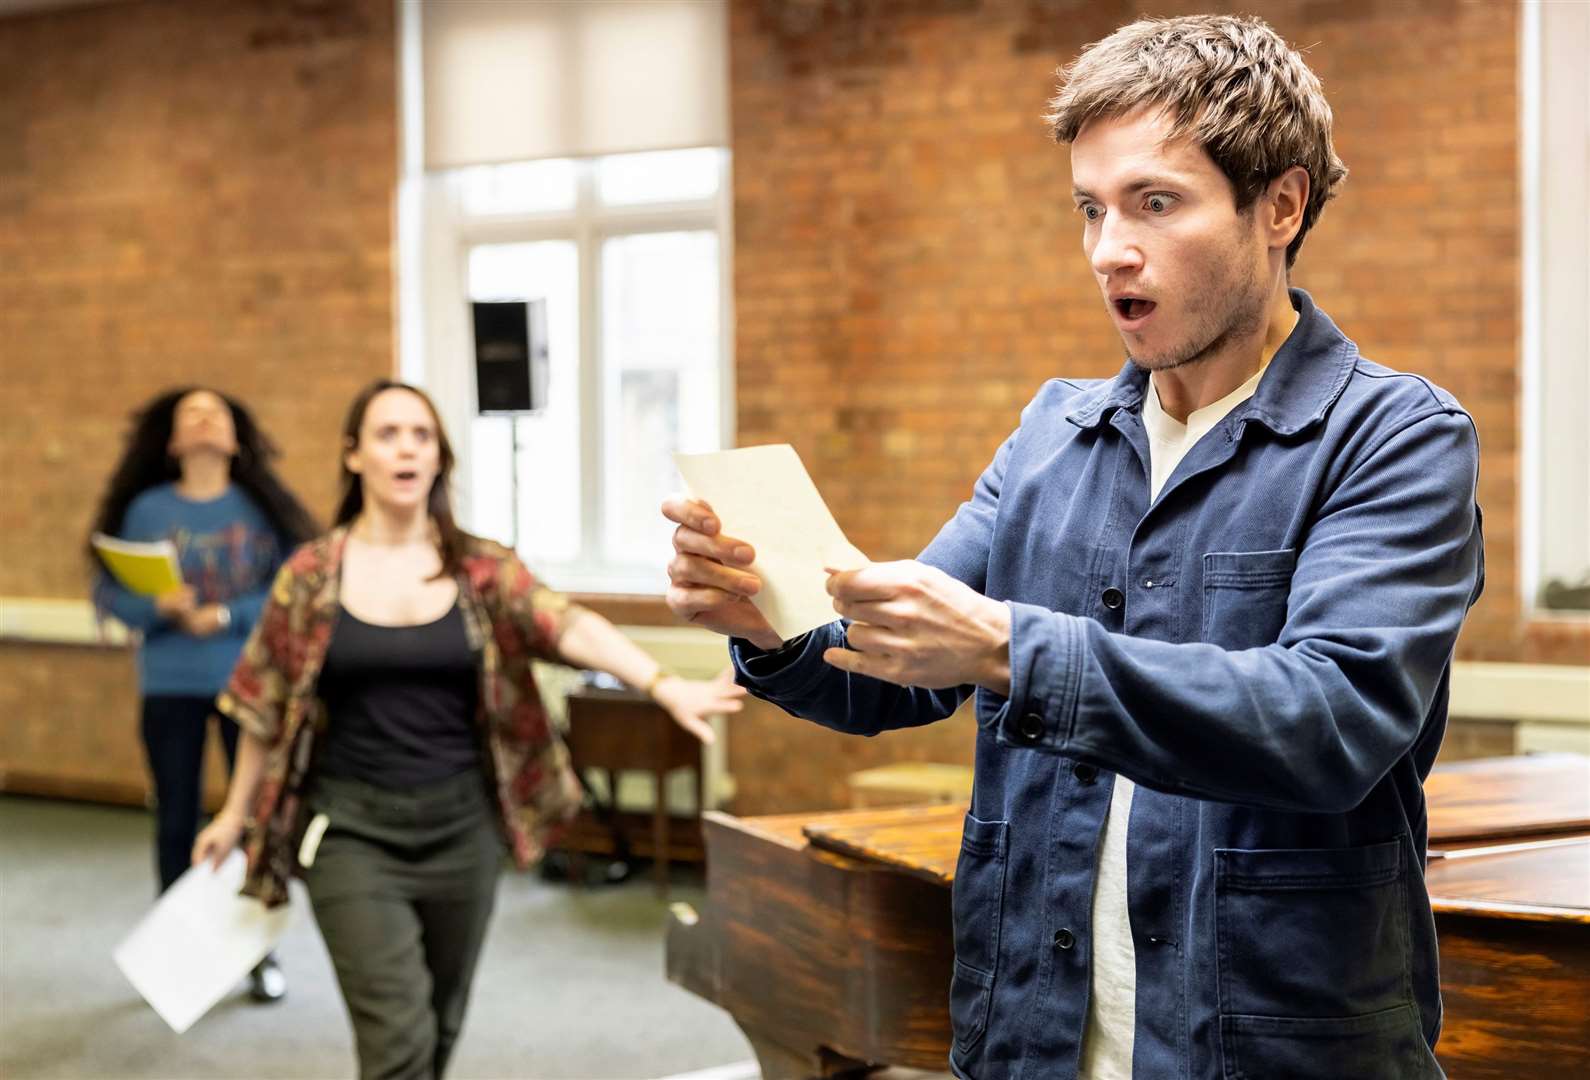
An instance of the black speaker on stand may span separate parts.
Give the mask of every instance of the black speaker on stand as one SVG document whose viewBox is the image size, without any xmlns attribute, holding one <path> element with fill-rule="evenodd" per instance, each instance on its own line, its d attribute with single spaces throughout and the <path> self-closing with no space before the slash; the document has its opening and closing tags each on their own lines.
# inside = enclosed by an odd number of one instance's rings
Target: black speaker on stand
<svg viewBox="0 0 1590 1080">
<path fill-rule="evenodd" d="M 518 417 L 536 412 L 546 406 L 549 371 L 549 354 L 545 300 L 472 302 L 477 413 L 482 416 L 508 416 L 512 435 L 511 474 L 511 546 L 518 547 Z"/>
<path fill-rule="evenodd" d="M 501 302 L 473 302 L 471 306 L 474 337 L 477 412 L 481 415 L 518 415 L 537 411 L 546 405 L 549 352 L 546 329 L 546 302 L 541 299 Z"/>
</svg>

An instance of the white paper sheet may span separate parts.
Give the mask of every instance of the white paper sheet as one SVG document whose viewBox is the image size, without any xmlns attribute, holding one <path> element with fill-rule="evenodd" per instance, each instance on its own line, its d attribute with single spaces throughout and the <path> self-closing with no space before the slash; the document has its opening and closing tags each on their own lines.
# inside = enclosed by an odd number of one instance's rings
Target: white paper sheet
<svg viewBox="0 0 1590 1080">
<path fill-rule="evenodd" d="M 181 1034 L 233 989 L 278 941 L 289 923 L 290 907 L 284 904 L 272 910 L 255 900 L 237 895 L 244 876 L 245 859 L 236 849 L 215 872 L 208 863 L 191 869 L 174 883 L 113 953 L 114 961 L 125 976 L 174 1031 Z"/>
<path fill-rule="evenodd" d="M 838 618 L 826 589 L 826 566 L 841 570 L 859 569 L 869 560 L 847 540 L 793 448 L 786 443 L 705 454 L 675 454 L 676 464 L 693 497 L 709 502 L 721 522 L 723 534 L 749 542 L 757 553 L 750 569 L 761 577 L 764 586 L 753 602 L 777 633 L 787 640 Z"/>
</svg>

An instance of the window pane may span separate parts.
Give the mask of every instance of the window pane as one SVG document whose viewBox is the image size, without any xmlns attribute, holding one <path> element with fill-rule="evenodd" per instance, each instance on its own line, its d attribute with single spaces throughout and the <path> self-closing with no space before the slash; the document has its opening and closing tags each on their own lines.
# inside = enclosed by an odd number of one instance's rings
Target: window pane
<svg viewBox="0 0 1590 1080">
<path fill-rule="evenodd" d="M 531 565 L 573 561 L 580 554 L 579 354 L 577 250 L 572 240 L 530 243 L 477 245 L 469 251 L 469 293 L 472 300 L 546 299 L 550 354 L 546 409 L 524 417 L 476 417 L 471 429 L 472 530 L 507 541 L 513 537 L 512 500 L 512 425 L 518 427 L 518 549 Z"/>
<path fill-rule="evenodd" d="M 670 549 L 671 528 L 657 510 L 663 498 L 681 485 L 671 457 L 674 451 L 699 452 L 720 449 L 719 374 L 719 253 L 716 233 L 707 231 L 627 235 L 607 240 L 603 249 L 603 295 L 606 390 L 604 406 L 604 557 L 614 563 L 663 567 Z"/>
<path fill-rule="evenodd" d="M 490 166 L 482 166 L 459 170 L 453 174 L 459 189 L 463 210 L 468 215 L 496 215 L 567 210 L 574 206 L 576 194 L 576 178 L 575 163 L 565 158 Z"/>
<path fill-rule="evenodd" d="M 1525 488 L 1523 538 L 1530 540 L 1525 580 L 1538 580 L 1531 602 L 1548 611 L 1590 615 L 1590 465 L 1583 411 L 1590 396 L 1590 220 L 1583 209 L 1590 180 L 1590 74 L 1583 61 L 1590 46 L 1590 15 L 1582 4 L 1524 5 L 1520 14 L 1537 46 L 1525 50 L 1522 85 L 1533 129 L 1524 132 L 1525 218 L 1524 334 L 1526 402 L 1521 434 L 1526 468 L 1532 473 Z"/>
<path fill-rule="evenodd" d="M 601 201 L 611 205 L 690 201 L 710 198 L 718 191 L 721 151 L 715 148 L 696 149 L 632 154 L 598 159 L 596 171 L 598 194 Z"/>
</svg>

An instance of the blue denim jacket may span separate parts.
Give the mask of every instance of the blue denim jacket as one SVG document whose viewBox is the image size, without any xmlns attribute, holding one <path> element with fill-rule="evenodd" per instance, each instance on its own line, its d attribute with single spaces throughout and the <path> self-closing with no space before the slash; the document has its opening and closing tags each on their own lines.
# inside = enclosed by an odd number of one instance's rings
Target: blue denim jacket
<svg viewBox="0 0 1590 1080">
<path fill-rule="evenodd" d="M 1137 782 L 1128 828 L 1128 903 L 1136 956 L 1135 1077 L 1397 1079 L 1442 1075 L 1432 1053 L 1441 1023 L 1435 930 L 1423 878 L 1427 825 L 1422 786 L 1445 732 L 1453 645 L 1483 582 L 1476 429 L 1456 400 L 1424 379 L 1371 364 L 1300 289 L 1291 293 L 1301 318 L 1254 393 L 1187 453 L 1152 505 L 1142 403 L 1148 378 L 1129 363 L 1114 380 L 1047 382 L 958 512 L 919 557 L 1012 608 L 1010 698 L 978 690 L 975 787 L 953 891 L 956 959 L 950 997 L 956 1075 L 977 1080 L 1075 1076 L 1088 998 L 1091 899 L 1100 837 L 1116 772 Z M 741 684 L 791 713 L 859 735 L 931 722 L 950 715 L 973 688 L 929 692 L 842 673 L 820 659 L 845 633 L 838 621 L 773 654 L 730 642 Z"/>
</svg>

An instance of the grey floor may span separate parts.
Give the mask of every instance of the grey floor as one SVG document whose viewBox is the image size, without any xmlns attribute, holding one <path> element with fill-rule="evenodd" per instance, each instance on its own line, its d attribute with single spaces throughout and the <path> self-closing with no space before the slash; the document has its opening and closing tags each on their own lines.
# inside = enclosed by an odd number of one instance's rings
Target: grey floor
<svg viewBox="0 0 1590 1080">
<path fill-rule="evenodd" d="M 174 1035 L 127 984 L 111 960 L 112 949 L 152 903 L 151 822 L 146 812 L 0 796 L 0 1076 L 10 1080 L 65 1078 L 204 1080 L 212 1078 L 349 1077 L 354 1071 L 351 1036 L 324 949 L 303 898 L 279 953 L 291 984 L 287 1000 L 270 1006 L 254 1005 L 241 993 L 229 998 L 182 1036 Z M 494 920 L 450 1078 L 602 1078 L 640 1080 L 747 1062 L 752 1052 L 726 1013 L 665 981 L 662 933 L 667 908 L 644 880 L 584 892 L 544 882 L 534 874 L 508 873 L 502 878 Z M 700 901 L 700 888 L 677 879 L 672 900 Z"/>
</svg>

